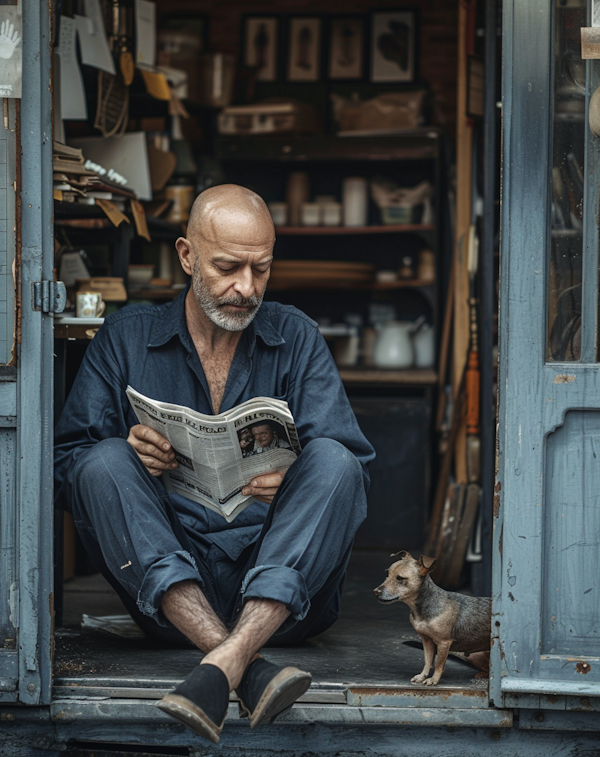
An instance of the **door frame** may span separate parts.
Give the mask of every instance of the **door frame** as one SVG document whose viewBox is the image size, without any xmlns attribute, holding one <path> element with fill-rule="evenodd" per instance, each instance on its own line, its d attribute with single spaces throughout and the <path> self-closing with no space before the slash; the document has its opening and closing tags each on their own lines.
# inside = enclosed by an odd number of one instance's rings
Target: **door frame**
<svg viewBox="0 0 600 757">
<path fill-rule="evenodd" d="M 499 371 L 498 466 L 493 509 L 494 519 L 492 601 L 492 633 L 490 699 L 497 706 L 539 707 L 539 696 L 600 696 L 597 658 L 543 653 L 545 598 L 550 580 L 561 581 L 544 528 L 548 521 L 551 486 L 547 478 L 551 463 L 548 440 L 567 427 L 568 411 L 594 411 L 600 408 L 600 371 L 595 353 L 598 324 L 598 228 L 595 222 L 598 194 L 599 146 L 586 124 L 590 93 L 598 84 L 597 68 L 588 61 L 587 70 L 584 217 L 583 241 L 581 359 L 576 362 L 550 362 L 546 360 L 551 216 L 551 171 L 553 163 L 554 0 L 505 0 L 503 8 L 503 133 Z M 589 658 L 593 670 L 590 676 L 579 675 L 578 663 L 585 667 Z M 566 533 L 576 525 L 578 510 L 570 523 L 566 519 L 560 528 Z M 562 588 L 578 591 L 574 572 Z M 573 502 L 577 507 L 579 492 L 573 492 Z M 555 436 L 552 445 L 562 444 Z M 583 607 L 591 601 L 582 597 Z"/>
<path fill-rule="evenodd" d="M 20 172 L 17 168 L 17 195 L 20 180 L 20 225 L 17 212 L 17 261 L 20 265 L 20 341 L 18 345 L 16 402 L 17 432 L 16 498 L 17 506 L 18 647 L 19 655 L 18 701 L 23 704 L 35 705 L 48 704 L 51 698 L 51 669 L 53 600 L 53 316 L 33 308 L 33 282 L 53 281 L 53 215 L 51 41 L 50 17 L 51 3 L 23 0 L 23 71 L 20 115 Z"/>
</svg>

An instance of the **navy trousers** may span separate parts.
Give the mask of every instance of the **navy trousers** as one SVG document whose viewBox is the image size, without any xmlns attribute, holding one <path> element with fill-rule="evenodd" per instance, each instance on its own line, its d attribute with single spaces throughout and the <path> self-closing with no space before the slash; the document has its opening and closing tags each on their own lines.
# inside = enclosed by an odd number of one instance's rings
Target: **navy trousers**
<svg viewBox="0 0 600 757">
<path fill-rule="evenodd" d="M 171 643 L 187 643 L 182 634 L 173 627 L 159 609 L 162 597 L 170 586 L 185 579 L 197 581 L 212 607 L 226 625 L 232 626 L 248 598 L 264 598 L 283 602 L 292 613 L 271 640 L 272 645 L 294 644 L 324 631 L 337 620 L 345 575 L 355 532 L 366 515 L 366 494 L 361 466 L 353 454 L 333 439 L 313 439 L 289 469 L 270 507 L 257 503 L 248 508 L 231 524 L 184 497 L 167 493 L 159 479 L 150 475 L 126 440 L 115 438 L 99 442 L 78 458 L 73 471 L 73 514 L 79 535 L 93 562 L 115 588 L 133 618 L 149 636 Z"/>
</svg>

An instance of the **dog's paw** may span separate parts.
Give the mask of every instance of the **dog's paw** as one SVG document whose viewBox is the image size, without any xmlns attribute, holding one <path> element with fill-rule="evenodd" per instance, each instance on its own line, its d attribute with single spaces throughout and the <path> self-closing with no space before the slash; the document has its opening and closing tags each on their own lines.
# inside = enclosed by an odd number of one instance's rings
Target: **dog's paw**
<svg viewBox="0 0 600 757">
<path fill-rule="evenodd" d="M 424 681 L 426 679 L 427 675 L 422 673 L 421 674 L 415 675 L 411 680 L 412 683 L 420 683 Z"/>
<path fill-rule="evenodd" d="M 424 685 L 429 686 L 433 686 L 438 684 L 439 679 L 434 676 L 424 680 Z"/>
</svg>

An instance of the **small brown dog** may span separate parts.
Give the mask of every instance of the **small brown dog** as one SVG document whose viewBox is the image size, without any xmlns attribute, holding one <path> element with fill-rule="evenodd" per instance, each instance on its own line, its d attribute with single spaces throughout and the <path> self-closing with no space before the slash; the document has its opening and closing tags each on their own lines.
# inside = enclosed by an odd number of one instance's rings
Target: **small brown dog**
<svg viewBox="0 0 600 757">
<path fill-rule="evenodd" d="M 380 602 L 386 604 L 401 601 L 410 607 L 410 621 L 422 640 L 425 660 L 422 672 L 412 678 L 411 682 L 434 686 L 439 682 L 450 650 L 464 653 L 475 666 L 484 672 L 489 666 L 489 656 L 491 629 L 491 598 L 474 597 L 445 591 L 435 584 L 429 575 L 435 564 L 435 559 L 423 555 L 417 560 L 404 550 L 391 557 L 400 557 L 388 570 L 386 580 L 373 591 Z M 433 676 L 429 677 L 437 649 L 437 657 Z M 478 655 L 471 653 L 485 653 Z"/>
</svg>

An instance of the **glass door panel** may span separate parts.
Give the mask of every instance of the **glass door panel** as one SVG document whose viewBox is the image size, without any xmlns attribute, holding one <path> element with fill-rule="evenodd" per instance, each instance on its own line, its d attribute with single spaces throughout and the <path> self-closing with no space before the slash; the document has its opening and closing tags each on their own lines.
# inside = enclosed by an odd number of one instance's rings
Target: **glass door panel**
<svg viewBox="0 0 600 757">
<path fill-rule="evenodd" d="M 552 361 L 578 361 L 581 356 L 584 166 L 586 118 L 586 66 L 581 57 L 580 28 L 586 25 L 587 13 L 585 0 L 556 0 L 554 14 L 553 95 L 551 198 L 551 232 L 549 278 L 548 338 L 547 360 Z"/>
</svg>

